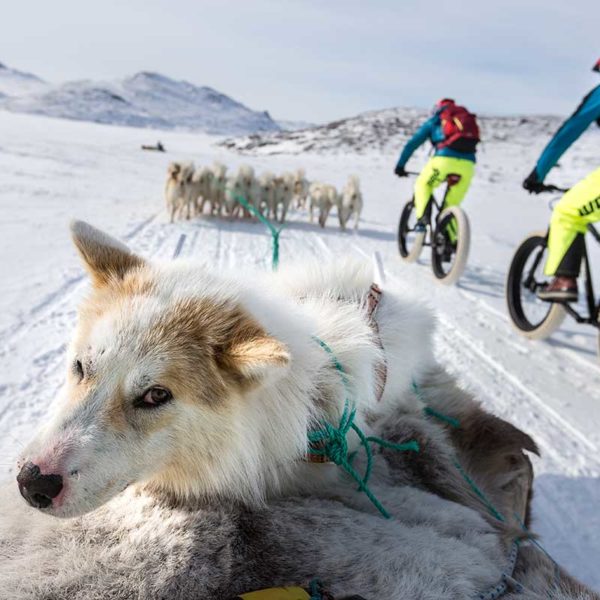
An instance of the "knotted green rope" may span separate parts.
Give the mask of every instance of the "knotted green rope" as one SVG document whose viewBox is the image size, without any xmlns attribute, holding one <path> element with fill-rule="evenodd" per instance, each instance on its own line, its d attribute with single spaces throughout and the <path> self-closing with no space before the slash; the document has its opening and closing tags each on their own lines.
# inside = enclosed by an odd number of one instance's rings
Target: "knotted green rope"
<svg viewBox="0 0 600 600">
<path fill-rule="evenodd" d="M 268 228 L 272 238 L 272 269 L 277 270 L 279 263 L 279 237 L 283 227 L 277 229 L 257 208 L 253 206 L 243 197 L 239 195 L 236 195 L 232 198 L 240 204 L 254 216 L 256 217 Z"/>
<path fill-rule="evenodd" d="M 374 436 L 366 436 L 355 422 L 356 412 L 356 407 L 351 404 L 348 396 L 350 388 L 347 376 L 344 369 L 330 347 L 322 340 L 315 337 L 315 341 L 330 355 L 333 364 L 340 375 L 347 394 L 344 403 L 344 407 L 337 427 L 325 420 L 321 421 L 321 428 L 308 432 L 309 454 L 325 457 L 343 469 L 358 485 L 358 490 L 364 492 L 371 502 L 384 517 L 389 519 L 391 516 L 370 489 L 368 483 L 372 471 L 373 459 L 373 452 L 370 445 L 375 444 L 398 451 L 408 451 L 419 452 L 419 444 L 413 440 L 400 444 L 393 443 Z M 359 437 L 360 444 L 364 448 L 367 460 L 365 474 L 361 477 L 352 465 L 355 453 L 349 454 L 348 449 L 347 436 L 351 430 Z"/>
<path fill-rule="evenodd" d="M 507 521 L 504 517 L 471 478 L 455 457 L 454 462 L 455 467 L 472 490 L 483 503 L 491 514 L 498 520 L 502 522 Z M 424 414 L 435 418 L 447 424 L 453 428 L 460 428 L 460 421 L 457 419 L 437 411 L 429 406 L 425 406 L 423 410 Z M 425 404 L 425 401 L 421 389 L 413 378 L 412 384 L 412 388 L 416 396 Z"/>
</svg>

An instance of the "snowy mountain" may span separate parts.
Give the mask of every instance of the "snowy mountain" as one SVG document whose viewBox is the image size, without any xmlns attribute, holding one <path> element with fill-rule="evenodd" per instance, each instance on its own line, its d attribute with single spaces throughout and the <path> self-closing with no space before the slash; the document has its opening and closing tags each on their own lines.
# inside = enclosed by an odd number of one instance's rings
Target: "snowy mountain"
<svg viewBox="0 0 600 600">
<path fill-rule="evenodd" d="M 277 131 L 281 128 L 266 111 L 262 112 L 254 111 L 224 94 L 205 86 L 197 86 L 185 81 L 176 81 L 157 73 L 141 72 L 117 83 L 115 87 L 126 100 L 136 107 L 158 117 L 165 117 L 172 126 L 193 129 L 200 129 L 206 133 L 223 134 L 230 131 L 255 132 Z"/>
<path fill-rule="evenodd" d="M 19 112 L 109 124 L 118 124 L 130 126 L 166 128 L 170 126 L 169 122 L 157 116 L 147 114 L 144 110 L 132 104 L 111 88 L 102 86 L 89 81 L 69 83 L 51 88 L 43 93 L 13 97 L 0 101 L 0 106 L 14 112 Z"/>
<path fill-rule="evenodd" d="M 142 72 L 124 79 L 110 82 L 78 81 L 51 87 L 34 76 L 4 68 L 7 73 L 4 79 L 0 69 L 0 93 L 4 93 L 6 97 L 0 97 L 0 107 L 11 111 L 111 124 L 164 129 L 183 128 L 221 135 L 241 135 L 250 133 L 279 131 L 281 127 L 265 112 L 255 111 L 210 87 L 200 86 L 184 81 L 178 81 L 156 73 Z"/>
<path fill-rule="evenodd" d="M 0 62 L 0 98 L 3 96 L 12 96 L 40 92 L 49 86 L 41 79 L 34 75 L 29 73 L 10 68 Z"/>
<path fill-rule="evenodd" d="M 429 113 L 425 110 L 413 108 L 392 108 L 367 112 L 354 117 L 336 121 L 321 126 L 295 131 L 282 131 L 264 135 L 254 134 L 239 138 L 226 140 L 221 144 L 227 148 L 238 152 L 252 154 L 277 154 L 284 153 L 299 154 L 307 152 L 314 152 L 343 154 L 349 151 L 360 153 L 375 150 L 386 152 L 397 149 L 404 139 L 410 136 L 427 117 Z M 534 137 L 546 137 L 556 130 L 562 119 L 554 116 L 511 116 L 507 117 L 479 116 L 483 143 L 521 140 L 526 143 Z"/>
</svg>

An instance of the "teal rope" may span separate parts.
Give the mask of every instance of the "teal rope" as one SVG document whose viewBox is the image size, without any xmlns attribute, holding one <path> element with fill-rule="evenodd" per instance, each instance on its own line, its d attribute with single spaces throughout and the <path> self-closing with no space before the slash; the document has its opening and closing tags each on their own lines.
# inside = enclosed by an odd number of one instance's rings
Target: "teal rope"
<svg viewBox="0 0 600 600">
<path fill-rule="evenodd" d="M 432 416 L 444 422 L 449 425 L 453 428 L 460 428 L 460 422 L 454 418 L 439 412 L 432 408 L 428 406 L 424 408 L 424 413 L 429 416 Z"/>
<path fill-rule="evenodd" d="M 375 444 L 398 451 L 408 451 L 419 452 L 419 444 L 413 440 L 400 444 L 387 441 L 375 436 L 366 436 L 354 421 L 356 416 L 356 407 L 351 405 L 347 395 L 344 402 L 344 407 L 337 427 L 325 420 L 321 421 L 321 428 L 308 432 L 308 440 L 311 445 L 308 452 L 314 455 L 326 457 L 346 472 L 358 485 L 358 490 L 363 492 L 382 515 L 389 520 L 391 516 L 370 489 L 368 483 L 372 471 L 373 461 L 373 453 L 370 444 Z M 366 454 L 367 462 L 365 474 L 361 477 L 351 464 L 356 453 L 349 454 L 347 440 L 348 433 L 352 430 L 357 435 Z M 330 347 L 321 339 L 314 337 L 315 341 L 328 353 L 334 366 L 339 373 L 347 393 L 349 393 L 349 382 L 345 371 Z"/>
<path fill-rule="evenodd" d="M 502 574 L 501 581 L 489 590 L 476 596 L 477 600 L 495 600 L 503 595 L 508 591 L 509 583 L 516 593 L 521 593 L 524 589 L 522 585 L 515 581 L 512 577 L 516 563 L 519 546 L 519 539 L 514 539 L 509 556 L 509 567 Z M 501 522 L 506 522 L 505 518 L 468 474 L 457 459 L 454 459 L 454 465 L 471 489 L 486 507 L 492 516 Z M 426 405 L 423 411 L 425 415 L 433 417 L 454 428 L 459 428 L 461 424 L 459 420 L 430 408 Z M 421 390 L 415 380 L 412 381 L 412 387 L 415 394 L 425 404 L 425 400 Z"/>
<path fill-rule="evenodd" d="M 428 416 L 434 417 L 439 420 L 444 422 L 449 425 L 453 428 L 460 428 L 460 421 L 452 417 L 439 412 L 429 406 L 425 406 L 424 413 Z M 426 404 L 419 386 L 413 378 L 412 383 L 412 389 L 415 394 L 422 402 Z"/>
<path fill-rule="evenodd" d="M 489 499 L 474 481 L 467 473 L 457 459 L 454 459 L 454 465 L 470 488 L 483 503 L 491 514 L 498 520 L 502 522 L 506 521 L 505 517 L 500 513 Z M 424 414 L 435 418 L 449 425 L 453 428 L 460 428 L 460 421 L 457 419 L 439 412 L 427 405 L 423 410 Z M 414 392 L 421 401 L 425 403 L 424 397 L 421 389 L 413 378 L 412 384 L 412 388 Z"/>
<path fill-rule="evenodd" d="M 549 560 L 553 563 L 554 569 L 554 579 L 553 583 L 555 588 L 559 588 L 561 580 L 561 576 L 560 569 L 558 564 L 549 553 L 538 541 L 531 533 L 525 524 L 515 512 L 514 514 L 514 519 L 518 522 L 522 529 L 527 535 L 527 539 L 537 547 L 542 553 L 546 555 Z M 546 596 L 551 597 L 551 595 L 548 591 Z"/>
<path fill-rule="evenodd" d="M 475 483 L 472 479 L 466 472 L 458 461 L 459 460 L 455 460 L 454 463 L 455 466 L 460 473 L 464 479 L 469 485 L 474 492 L 486 506 L 491 514 L 498 520 L 504 523 L 506 520 L 502 514 L 498 511 L 492 503 L 483 492 Z"/>
<path fill-rule="evenodd" d="M 309 586 L 310 600 L 323 600 L 322 589 L 322 585 L 319 579 L 314 579 L 310 581 Z"/>
<path fill-rule="evenodd" d="M 279 229 L 275 228 L 271 222 L 257 209 L 253 206 L 243 197 L 239 195 L 236 195 L 232 198 L 240 204 L 267 227 L 272 237 L 272 269 L 277 270 L 279 263 L 279 247 L 280 249 L 279 239 L 283 226 Z"/>
</svg>

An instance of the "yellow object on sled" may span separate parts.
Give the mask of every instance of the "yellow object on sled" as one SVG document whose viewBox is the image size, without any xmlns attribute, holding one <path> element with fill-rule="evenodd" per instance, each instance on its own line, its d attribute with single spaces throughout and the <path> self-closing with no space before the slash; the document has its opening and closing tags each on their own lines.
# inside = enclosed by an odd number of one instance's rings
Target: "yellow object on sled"
<svg viewBox="0 0 600 600">
<path fill-rule="evenodd" d="M 243 600 L 310 600 L 310 596 L 303 588 L 297 587 L 285 587 L 281 588 L 273 588 L 247 593 L 240 595 L 239 598 Z"/>
</svg>

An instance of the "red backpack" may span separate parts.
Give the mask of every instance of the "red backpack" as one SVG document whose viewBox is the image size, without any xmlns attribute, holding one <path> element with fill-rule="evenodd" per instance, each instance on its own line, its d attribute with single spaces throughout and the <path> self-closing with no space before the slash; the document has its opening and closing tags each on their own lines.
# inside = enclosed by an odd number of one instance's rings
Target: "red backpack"
<svg viewBox="0 0 600 600">
<path fill-rule="evenodd" d="M 476 147 L 480 140 L 480 134 L 477 122 L 476 115 L 470 112 L 465 108 L 461 106 L 450 104 L 443 108 L 440 113 L 441 125 L 444 136 L 444 140 L 437 144 L 437 148 L 449 148 L 461 152 L 471 153 L 475 151 Z"/>
</svg>

